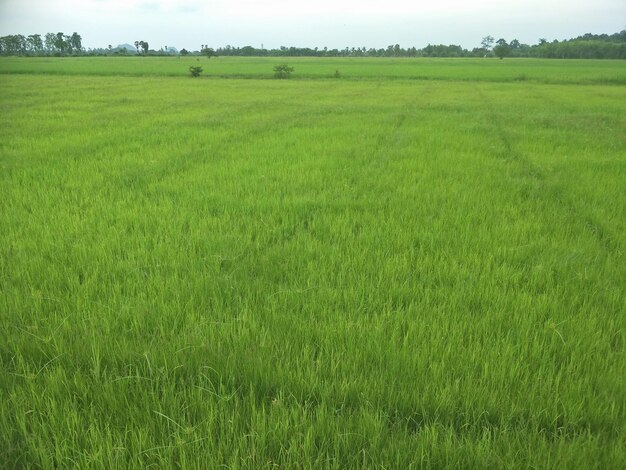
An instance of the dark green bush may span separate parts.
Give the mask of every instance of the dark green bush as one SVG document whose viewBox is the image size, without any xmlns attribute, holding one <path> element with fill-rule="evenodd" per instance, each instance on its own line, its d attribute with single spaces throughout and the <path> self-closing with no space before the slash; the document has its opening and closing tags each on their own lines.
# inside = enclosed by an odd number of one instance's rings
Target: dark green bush
<svg viewBox="0 0 626 470">
<path fill-rule="evenodd" d="M 281 65 L 274 66 L 273 71 L 274 69 L 274 77 L 278 79 L 287 79 L 294 70 L 294 68 L 289 66 L 286 64 L 279 64 Z"/>
<path fill-rule="evenodd" d="M 190 72 L 192 77 L 197 77 L 202 73 L 203 69 L 201 66 L 190 66 L 189 69 Z"/>
</svg>

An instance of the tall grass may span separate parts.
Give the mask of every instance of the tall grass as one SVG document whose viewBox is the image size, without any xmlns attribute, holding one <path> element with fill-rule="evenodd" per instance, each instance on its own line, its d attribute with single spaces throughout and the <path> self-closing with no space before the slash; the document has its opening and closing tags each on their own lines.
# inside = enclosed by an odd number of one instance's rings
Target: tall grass
<svg viewBox="0 0 626 470">
<path fill-rule="evenodd" d="M 182 77 L 132 77 L 1 75 L 0 80 L 0 339 L 0 459 L 9 467 L 269 467 L 508 467 L 617 468 L 626 458 L 624 352 L 626 267 L 624 259 L 626 89 L 618 86 L 395 80 L 192 80 Z"/>
</svg>

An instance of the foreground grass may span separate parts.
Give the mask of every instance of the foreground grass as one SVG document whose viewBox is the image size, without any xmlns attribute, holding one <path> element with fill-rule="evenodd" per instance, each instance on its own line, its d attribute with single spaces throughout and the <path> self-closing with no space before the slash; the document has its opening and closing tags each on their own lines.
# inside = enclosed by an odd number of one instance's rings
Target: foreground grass
<svg viewBox="0 0 626 470">
<path fill-rule="evenodd" d="M 365 467 L 546 467 L 615 468 L 626 459 L 624 375 L 625 287 L 624 248 L 626 89 L 618 87 L 469 82 L 212 80 L 25 75 L 0 77 L 0 190 L 0 450 L 8 466 L 159 467 Z"/>
</svg>

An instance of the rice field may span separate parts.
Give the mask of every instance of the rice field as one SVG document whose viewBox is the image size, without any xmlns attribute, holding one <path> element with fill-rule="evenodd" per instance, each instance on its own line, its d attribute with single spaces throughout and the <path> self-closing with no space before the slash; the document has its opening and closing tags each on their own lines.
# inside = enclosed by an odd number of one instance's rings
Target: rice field
<svg viewBox="0 0 626 470">
<path fill-rule="evenodd" d="M 494 468 L 620 468 L 626 460 L 626 261 L 626 69 L 621 61 L 466 60 L 201 58 L 204 76 L 192 80 L 187 70 L 196 58 L 1 58 L 0 67 L 0 460 L 8 468 Z M 286 61 L 296 69 L 291 80 L 271 80 L 273 65 Z"/>
</svg>

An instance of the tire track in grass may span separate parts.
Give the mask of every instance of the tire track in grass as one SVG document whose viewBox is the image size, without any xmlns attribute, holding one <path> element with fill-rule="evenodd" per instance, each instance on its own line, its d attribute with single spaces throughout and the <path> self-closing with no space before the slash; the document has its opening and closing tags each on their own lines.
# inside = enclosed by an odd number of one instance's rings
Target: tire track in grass
<svg viewBox="0 0 626 470">
<path fill-rule="evenodd" d="M 368 164 L 373 171 L 378 172 L 391 161 L 391 157 L 402 151 L 402 147 L 407 145 L 406 140 L 402 138 L 403 131 L 407 126 L 407 121 L 411 118 L 417 115 L 418 100 L 426 104 L 432 90 L 429 88 L 419 88 L 420 94 L 412 96 L 397 109 L 384 115 L 378 122 L 377 127 L 378 136 L 377 134 L 372 150 L 372 156 L 369 160 Z"/>
<path fill-rule="evenodd" d="M 300 109 L 295 105 L 284 106 L 278 110 L 272 108 L 269 115 L 261 115 L 262 119 L 247 123 L 242 127 L 232 120 L 222 123 L 226 131 L 219 141 L 208 145 L 205 151 L 210 147 L 214 155 L 210 158 L 201 152 L 194 156 L 190 161 L 180 163 L 174 172 L 169 167 L 167 171 L 162 171 L 159 179 L 161 183 L 181 178 L 185 175 L 196 171 L 198 167 L 202 167 L 233 156 L 233 146 L 253 143 L 267 137 L 270 133 L 275 133 L 277 129 L 284 130 L 294 127 L 302 127 L 334 112 L 330 106 L 324 106 L 312 112 L 310 111 L 304 116 L 300 113 Z M 255 103 L 251 105 L 247 103 L 233 111 L 229 111 L 229 116 L 241 112 L 249 113 L 263 111 L 266 105 L 262 103 Z M 318 96 L 323 97 L 329 90 L 318 90 Z M 200 130 L 197 135 L 201 135 Z"/>
<path fill-rule="evenodd" d="M 541 190 L 535 190 L 535 194 L 541 199 L 549 202 L 572 215 L 571 219 L 579 222 L 597 241 L 605 250 L 613 255 L 621 256 L 622 248 L 617 237 L 598 219 L 575 203 L 563 186 L 553 181 L 543 169 L 533 162 L 515 146 L 513 140 L 502 122 L 505 118 L 497 109 L 493 102 L 480 88 L 475 87 L 487 110 L 488 121 L 493 125 L 497 139 L 503 148 L 493 156 L 514 166 L 520 176 L 541 182 Z"/>
</svg>

